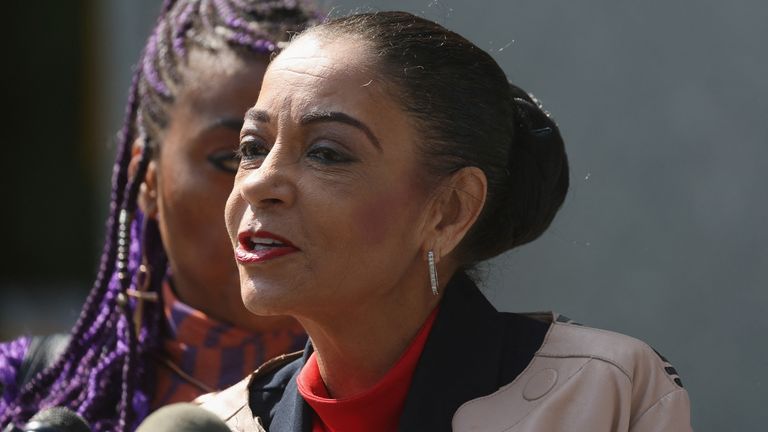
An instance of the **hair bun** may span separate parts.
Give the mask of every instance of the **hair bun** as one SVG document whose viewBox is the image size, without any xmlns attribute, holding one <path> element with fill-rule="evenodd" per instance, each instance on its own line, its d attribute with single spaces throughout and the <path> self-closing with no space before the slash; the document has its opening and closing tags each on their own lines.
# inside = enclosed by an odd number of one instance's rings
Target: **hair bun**
<svg viewBox="0 0 768 432">
<path fill-rule="evenodd" d="M 537 238 L 547 229 L 564 200 L 569 185 L 567 158 L 558 126 L 534 96 L 511 83 L 509 87 L 513 110 L 514 131 L 508 159 L 510 198 L 509 205 L 517 209 L 513 218 L 516 222 L 509 247 L 515 247 L 529 242 Z"/>
</svg>

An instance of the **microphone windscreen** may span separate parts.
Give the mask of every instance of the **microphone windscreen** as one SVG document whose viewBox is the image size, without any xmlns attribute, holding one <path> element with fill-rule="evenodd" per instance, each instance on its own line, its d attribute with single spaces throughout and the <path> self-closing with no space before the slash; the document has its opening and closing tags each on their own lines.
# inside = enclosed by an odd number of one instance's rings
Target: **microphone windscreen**
<svg viewBox="0 0 768 432">
<path fill-rule="evenodd" d="M 230 432 L 228 426 L 214 414 L 196 405 L 189 403 L 176 403 L 160 408 L 145 419 L 139 426 L 136 432 L 168 432 L 172 431 L 179 432 Z"/>
<path fill-rule="evenodd" d="M 91 428 L 85 420 L 70 409 L 62 407 L 55 407 L 44 409 L 33 416 L 23 429 L 26 432 L 91 432 Z"/>
</svg>

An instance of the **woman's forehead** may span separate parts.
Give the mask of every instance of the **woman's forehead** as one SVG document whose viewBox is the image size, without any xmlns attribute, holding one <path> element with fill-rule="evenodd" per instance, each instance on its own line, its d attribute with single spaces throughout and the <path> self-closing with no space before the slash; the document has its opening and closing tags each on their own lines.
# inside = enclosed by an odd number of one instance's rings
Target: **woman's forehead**
<svg viewBox="0 0 768 432">
<path fill-rule="evenodd" d="M 370 69 L 372 69 L 371 57 L 364 44 L 358 41 L 339 38 L 320 38 L 310 34 L 299 38 L 273 60 L 269 69 L 289 71 L 311 75 L 321 78 L 334 74 L 352 74 Z"/>
<path fill-rule="evenodd" d="M 292 105 L 294 109 L 304 107 L 321 107 L 325 109 L 346 107 L 360 109 L 372 104 L 382 108 L 387 104 L 381 88 L 381 81 L 368 65 L 366 51 L 358 44 L 351 44 L 344 41 L 329 43 L 321 43 L 316 40 L 300 39 L 274 60 L 267 72 L 257 106 L 263 109 L 270 110 L 286 104 Z"/>
</svg>

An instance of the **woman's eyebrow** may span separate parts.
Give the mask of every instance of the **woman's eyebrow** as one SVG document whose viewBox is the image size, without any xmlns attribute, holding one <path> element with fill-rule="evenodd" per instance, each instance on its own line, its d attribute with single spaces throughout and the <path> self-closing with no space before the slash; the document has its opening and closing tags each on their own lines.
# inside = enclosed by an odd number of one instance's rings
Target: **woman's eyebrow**
<svg viewBox="0 0 768 432">
<path fill-rule="evenodd" d="M 322 122 L 340 122 L 354 127 L 362 131 L 376 148 L 380 153 L 382 149 L 378 139 L 366 124 L 359 120 L 345 113 L 333 111 L 313 111 L 303 115 L 300 120 L 300 125 L 305 125 Z"/>
<path fill-rule="evenodd" d="M 252 108 L 246 111 L 245 118 L 247 120 L 254 121 L 252 122 L 270 123 L 270 116 L 266 111 L 262 110 L 257 110 Z"/>
</svg>

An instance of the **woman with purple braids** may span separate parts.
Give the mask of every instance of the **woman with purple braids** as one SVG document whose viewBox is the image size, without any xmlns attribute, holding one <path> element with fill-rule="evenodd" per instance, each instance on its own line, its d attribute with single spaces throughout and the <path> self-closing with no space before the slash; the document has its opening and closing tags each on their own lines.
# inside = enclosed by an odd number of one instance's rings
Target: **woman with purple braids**
<svg viewBox="0 0 768 432">
<path fill-rule="evenodd" d="M 294 319 L 257 317 L 247 312 L 242 303 L 237 272 L 223 222 L 223 210 L 239 163 L 235 154 L 244 111 L 256 101 L 267 62 L 294 33 L 320 19 L 314 9 L 293 0 L 167 0 L 133 77 L 113 174 L 110 213 L 98 277 L 68 338 L 21 338 L 0 346 L 0 428 L 10 424 L 21 425 L 39 410 L 55 406 L 69 407 L 89 422 L 94 431 L 129 431 L 157 407 L 227 387 L 271 357 L 303 347 L 306 337 Z"/>
</svg>

